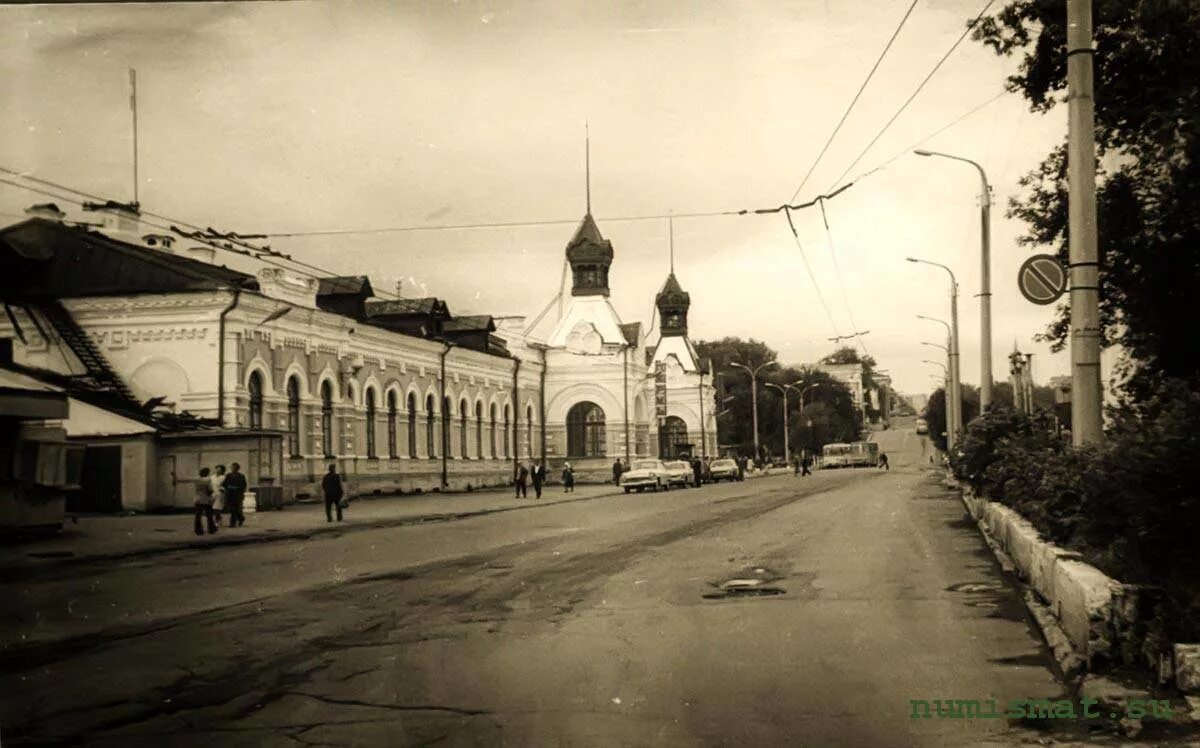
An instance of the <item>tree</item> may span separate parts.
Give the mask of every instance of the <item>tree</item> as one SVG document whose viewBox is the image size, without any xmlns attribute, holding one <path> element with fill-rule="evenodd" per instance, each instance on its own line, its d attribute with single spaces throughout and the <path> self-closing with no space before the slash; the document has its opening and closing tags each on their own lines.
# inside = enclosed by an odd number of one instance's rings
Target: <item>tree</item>
<svg viewBox="0 0 1200 748">
<path fill-rule="evenodd" d="M 760 443 L 769 454 L 782 454 L 783 438 L 782 398 L 778 391 L 764 386 L 768 382 L 781 386 L 800 382 L 799 388 L 806 388 L 804 420 L 800 418 L 797 392 L 789 392 L 788 442 L 791 449 L 817 451 L 826 443 L 857 439 L 858 419 L 851 392 L 842 382 L 817 369 L 786 367 L 761 370 L 758 379 L 758 415 Z M 696 347 L 701 359 L 711 359 L 717 378 L 717 399 L 714 412 L 718 414 L 723 447 L 748 455 L 753 454 L 754 442 L 750 377 L 742 370 L 729 365 L 733 361 L 754 367 L 777 358 L 776 352 L 760 341 L 728 337 L 717 341 L 697 341 Z"/>
<path fill-rule="evenodd" d="M 1200 368 L 1200 347 L 1194 344 L 1200 324 L 1200 307 L 1191 300 L 1200 279 L 1200 160 L 1200 60 L 1200 0 L 1094 0 L 1096 143 L 1102 165 L 1097 172 L 1101 275 L 1101 318 L 1105 342 L 1120 344 L 1129 355 L 1126 388 L 1134 397 L 1146 398 L 1161 377 L 1195 378 Z M 973 36 L 1002 55 L 1023 54 L 1019 73 L 1009 78 L 1008 89 L 1025 96 L 1034 112 L 1045 112 L 1066 100 L 1065 3 L 1060 0 L 1014 0 L 979 25 Z M 1053 248 L 1064 261 L 1067 257 L 1068 227 L 1065 147 L 1050 152 L 1039 168 L 1021 180 L 1028 194 L 1010 202 L 1009 214 L 1028 223 L 1024 244 Z M 1069 311 L 1061 304 L 1058 317 L 1043 336 L 1061 350 L 1069 336 Z"/>
<path fill-rule="evenodd" d="M 930 396 L 924 412 L 924 416 L 928 426 L 930 437 L 937 449 L 945 452 L 948 446 L 947 437 L 947 425 L 945 395 L 944 388 L 938 388 Z M 977 388 L 963 383 L 962 387 L 963 409 L 963 419 L 964 431 L 967 426 L 979 413 L 979 400 Z"/>
</svg>

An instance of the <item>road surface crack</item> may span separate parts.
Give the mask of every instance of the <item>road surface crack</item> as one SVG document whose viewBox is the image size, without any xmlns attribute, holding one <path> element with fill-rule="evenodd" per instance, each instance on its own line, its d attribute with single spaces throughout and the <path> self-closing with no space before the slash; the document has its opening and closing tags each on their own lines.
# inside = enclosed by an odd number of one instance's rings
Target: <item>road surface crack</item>
<svg viewBox="0 0 1200 748">
<path fill-rule="evenodd" d="M 470 716 L 491 715 L 492 711 L 477 709 L 471 709 L 433 704 L 402 705 L 363 701 L 356 699 L 343 699 L 331 697 L 300 691 L 287 691 L 284 695 L 303 696 L 332 705 L 345 706 L 357 706 L 404 712 L 434 711 L 450 713 L 462 716 Z"/>
</svg>

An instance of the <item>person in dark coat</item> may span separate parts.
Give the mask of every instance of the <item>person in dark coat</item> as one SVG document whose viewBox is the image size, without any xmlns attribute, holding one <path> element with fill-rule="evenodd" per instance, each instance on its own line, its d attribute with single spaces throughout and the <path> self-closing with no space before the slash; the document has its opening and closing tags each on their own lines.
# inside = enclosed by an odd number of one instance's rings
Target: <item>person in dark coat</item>
<svg viewBox="0 0 1200 748">
<path fill-rule="evenodd" d="M 812 457 L 805 453 L 801 460 L 801 477 L 811 475 L 810 467 L 812 463 Z"/>
<path fill-rule="evenodd" d="M 623 472 L 623 466 L 619 458 L 614 460 L 612 468 L 613 481 L 614 485 L 620 485 L 620 478 Z"/>
<path fill-rule="evenodd" d="M 527 479 L 529 475 L 529 469 L 523 464 L 518 466 L 515 482 L 515 489 L 516 493 L 515 498 L 527 498 Z"/>
<path fill-rule="evenodd" d="M 562 474 L 562 479 L 564 487 L 564 492 L 573 492 L 574 488 L 574 474 L 570 464 L 566 462 Z"/>
<path fill-rule="evenodd" d="M 702 478 L 703 466 L 699 458 L 696 457 L 692 459 L 691 464 L 694 481 L 694 487 L 699 488 L 702 484 Z"/>
<path fill-rule="evenodd" d="M 740 455 L 737 456 L 736 461 L 738 472 L 737 481 L 744 481 L 747 464 L 747 457 Z"/>
<path fill-rule="evenodd" d="M 322 489 L 324 497 L 325 512 L 329 523 L 333 521 L 331 508 L 336 507 L 337 522 L 343 521 L 343 512 L 341 502 L 344 495 L 342 481 L 336 470 L 336 464 L 331 464 L 322 481 Z"/>
<path fill-rule="evenodd" d="M 240 465 L 235 462 L 231 464 L 229 473 L 225 475 L 222 485 L 225 491 L 226 507 L 229 513 L 229 527 L 245 526 L 244 499 L 248 486 L 246 476 L 240 472 Z"/>
<path fill-rule="evenodd" d="M 532 480 L 535 493 L 535 499 L 541 499 L 543 488 L 546 478 L 546 473 L 544 463 L 540 461 L 534 465 L 532 472 Z"/>
<path fill-rule="evenodd" d="M 878 464 L 879 468 L 886 470 L 890 470 L 887 454 L 880 451 L 878 459 Z"/>
</svg>

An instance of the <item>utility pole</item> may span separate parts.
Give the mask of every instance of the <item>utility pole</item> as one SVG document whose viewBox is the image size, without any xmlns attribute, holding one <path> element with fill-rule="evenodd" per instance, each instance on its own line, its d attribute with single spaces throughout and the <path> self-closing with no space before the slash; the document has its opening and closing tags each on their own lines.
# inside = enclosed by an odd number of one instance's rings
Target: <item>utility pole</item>
<svg viewBox="0 0 1200 748">
<path fill-rule="evenodd" d="M 752 390 L 752 413 L 753 439 L 755 455 L 756 460 L 761 457 L 759 435 L 757 407 L 757 376 L 761 370 L 768 367 L 777 365 L 777 361 L 768 361 L 752 368 L 748 365 L 738 362 L 730 361 L 729 365 L 745 370 L 751 376 Z"/>
<path fill-rule="evenodd" d="M 1070 306 L 1072 378 L 1072 443 L 1077 446 L 1103 441 L 1101 410 L 1102 402 L 1100 356 L 1099 284 L 1095 184 L 1092 0 L 1067 0 L 1067 62 L 1069 122 L 1068 151 Z"/>
<path fill-rule="evenodd" d="M 784 432 L 783 435 L 783 451 L 785 460 L 790 460 L 789 441 L 788 410 L 788 390 L 792 388 L 790 384 L 781 386 L 769 382 L 764 385 L 777 390 L 781 392 L 783 407 L 782 411 Z"/>
</svg>

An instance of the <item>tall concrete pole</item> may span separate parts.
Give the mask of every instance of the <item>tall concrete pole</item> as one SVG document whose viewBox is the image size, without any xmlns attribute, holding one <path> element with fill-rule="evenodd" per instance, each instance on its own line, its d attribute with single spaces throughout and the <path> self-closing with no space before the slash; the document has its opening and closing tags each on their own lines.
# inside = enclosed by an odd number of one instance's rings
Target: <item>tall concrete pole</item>
<svg viewBox="0 0 1200 748">
<path fill-rule="evenodd" d="M 954 420 L 955 444 L 963 433 L 964 419 L 961 382 L 959 336 L 958 329 L 958 313 L 957 308 L 958 286 L 951 272 L 951 358 L 952 362 L 951 373 L 951 383 L 955 405 Z M 984 379 L 990 379 L 990 375 Z"/>
<path fill-rule="evenodd" d="M 760 448 L 757 403 L 757 376 L 760 371 L 768 367 L 777 365 L 776 361 L 768 361 L 754 368 L 738 362 L 730 362 L 730 365 L 744 370 L 751 376 L 752 390 L 752 413 L 753 439 L 755 454 L 755 459 L 759 459 L 760 455 Z"/>
<path fill-rule="evenodd" d="M 792 387 L 789 385 L 780 386 L 769 382 L 764 385 L 778 390 L 781 394 L 783 405 L 782 411 L 784 432 L 783 437 L 783 447 L 785 460 L 790 460 L 789 441 L 788 414 L 788 391 Z"/>
<path fill-rule="evenodd" d="M 1093 38 L 1091 0 L 1067 0 L 1067 62 L 1069 121 L 1068 146 L 1070 310 L 1072 375 L 1072 442 L 1078 446 L 1102 441 L 1100 347 L 1098 244 L 1096 217 L 1093 76 Z"/>
</svg>

